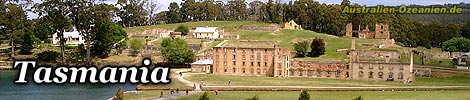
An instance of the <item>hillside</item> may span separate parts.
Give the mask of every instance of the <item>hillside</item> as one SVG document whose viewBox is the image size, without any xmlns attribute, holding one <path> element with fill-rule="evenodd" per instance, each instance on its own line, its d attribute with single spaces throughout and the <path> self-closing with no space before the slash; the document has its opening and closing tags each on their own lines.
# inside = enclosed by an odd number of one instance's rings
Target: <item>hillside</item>
<svg viewBox="0 0 470 100">
<path fill-rule="evenodd" d="M 133 27 L 124 29 L 129 32 L 136 31 L 142 31 L 146 29 L 157 28 L 173 29 L 182 24 L 186 25 L 190 27 L 203 26 L 211 26 L 220 27 L 226 31 L 231 33 L 240 35 L 240 40 L 274 40 L 279 41 L 280 47 L 287 48 L 291 50 L 291 52 L 295 52 L 294 49 L 293 44 L 300 41 L 309 40 L 316 38 L 316 37 L 324 39 L 326 46 L 326 50 L 325 55 L 315 58 L 308 57 L 302 58 L 295 58 L 293 59 L 312 60 L 318 60 L 341 61 L 347 61 L 347 57 L 346 52 L 336 52 L 337 49 L 349 49 L 351 46 L 351 38 L 343 38 L 332 35 L 324 34 L 306 30 L 297 30 L 281 29 L 278 31 L 267 31 L 245 30 L 238 29 L 236 28 L 242 25 L 251 26 L 268 26 L 272 24 L 267 23 L 248 21 L 204 21 L 202 22 L 193 22 L 173 24 L 167 24 L 152 26 Z M 383 41 L 378 39 L 356 39 L 356 47 L 359 48 L 362 46 L 358 45 L 364 43 L 378 45 Z M 158 45 L 162 41 L 156 41 L 154 44 Z"/>
</svg>

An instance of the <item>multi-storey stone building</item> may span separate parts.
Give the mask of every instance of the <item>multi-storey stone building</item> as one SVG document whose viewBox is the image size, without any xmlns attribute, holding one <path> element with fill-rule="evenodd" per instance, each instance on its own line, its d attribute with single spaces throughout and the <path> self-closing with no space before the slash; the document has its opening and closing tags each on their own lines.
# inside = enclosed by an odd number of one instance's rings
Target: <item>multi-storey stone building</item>
<svg viewBox="0 0 470 100">
<path fill-rule="evenodd" d="M 278 41 L 255 41 L 251 40 L 229 41 L 226 40 L 219 44 L 213 48 L 213 56 L 214 62 L 212 70 L 214 74 L 240 75 L 255 76 L 283 77 L 288 77 L 288 72 L 287 70 L 289 67 L 290 50 L 278 47 Z"/>
<path fill-rule="evenodd" d="M 280 77 L 297 77 L 320 78 L 347 79 L 364 80 L 414 81 L 413 69 L 413 65 L 409 63 L 388 62 L 368 61 L 361 61 L 359 58 L 360 52 L 355 49 L 355 43 L 353 39 L 349 56 L 349 61 L 322 61 L 300 60 L 290 60 L 290 50 L 278 47 L 276 41 L 252 41 L 248 40 L 234 41 L 224 41 L 213 48 L 213 65 L 211 69 L 213 74 L 236 75 L 257 76 Z"/>
</svg>

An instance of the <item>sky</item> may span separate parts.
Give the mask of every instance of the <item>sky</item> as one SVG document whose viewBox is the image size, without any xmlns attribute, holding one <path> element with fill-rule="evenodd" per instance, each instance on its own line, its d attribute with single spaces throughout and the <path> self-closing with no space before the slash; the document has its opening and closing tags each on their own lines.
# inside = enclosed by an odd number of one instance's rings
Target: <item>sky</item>
<svg viewBox="0 0 470 100">
<path fill-rule="evenodd" d="M 373 6 L 376 5 L 394 6 L 401 5 L 409 5 L 413 4 L 424 5 L 443 4 L 447 4 L 450 3 L 454 4 L 462 2 L 469 3 L 470 3 L 470 0 L 350 0 L 351 3 L 357 3 L 361 5 Z M 159 6 L 158 12 L 167 10 L 169 5 L 171 2 L 175 2 L 179 3 L 183 1 L 181 0 L 155 0 L 158 2 L 158 6 Z M 314 0 L 321 3 L 332 4 L 338 4 L 342 2 L 342 0 Z M 106 0 L 105 3 L 112 4 L 114 4 L 118 1 L 116 0 Z M 37 15 L 30 13 L 28 13 L 28 18 L 35 18 L 38 16 Z M 41 0 L 32 0 L 36 3 L 41 2 Z M 283 2 L 288 2 L 292 0 L 290 0 L 280 0 Z M 256 0 L 246 0 L 247 3 L 251 2 Z M 264 2 L 269 1 L 267 0 L 258 0 Z M 227 0 L 222 0 L 225 1 L 229 1 Z M 213 1 L 218 1 L 216 0 L 215 0 Z M 195 0 L 197 1 L 199 0 Z"/>
</svg>

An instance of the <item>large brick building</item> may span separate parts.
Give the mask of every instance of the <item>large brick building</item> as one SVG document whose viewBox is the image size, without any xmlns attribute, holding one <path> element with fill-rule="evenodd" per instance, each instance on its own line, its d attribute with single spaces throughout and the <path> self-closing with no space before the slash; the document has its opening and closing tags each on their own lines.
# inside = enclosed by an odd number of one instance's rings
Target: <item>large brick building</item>
<svg viewBox="0 0 470 100">
<path fill-rule="evenodd" d="M 290 50 L 278 47 L 278 41 L 256 41 L 250 40 L 230 41 L 226 40 L 219 44 L 213 48 L 213 56 L 214 62 L 212 70 L 214 74 L 240 75 L 257 76 L 282 77 L 287 77 L 288 73 L 287 70 L 289 66 Z"/>
<path fill-rule="evenodd" d="M 346 79 L 365 80 L 414 81 L 413 69 L 413 65 L 409 63 L 403 63 L 383 61 L 366 61 L 368 60 L 360 61 L 360 51 L 355 49 L 355 43 L 353 39 L 349 55 L 349 61 L 323 61 L 301 60 L 290 60 L 290 50 L 278 47 L 277 45 L 277 41 L 255 41 L 251 40 L 231 41 L 224 41 L 213 48 L 213 57 L 214 61 L 211 69 L 213 74 L 235 75 L 254 76 L 283 77 L 298 77 L 321 78 Z"/>
</svg>

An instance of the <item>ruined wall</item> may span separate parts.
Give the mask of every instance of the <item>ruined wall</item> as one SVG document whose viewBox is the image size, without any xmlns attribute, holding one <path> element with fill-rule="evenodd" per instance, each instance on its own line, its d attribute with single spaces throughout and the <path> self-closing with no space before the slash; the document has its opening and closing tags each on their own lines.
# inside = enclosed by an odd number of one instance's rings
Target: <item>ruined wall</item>
<svg viewBox="0 0 470 100">
<path fill-rule="evenodd" d="M 289 70 L 289 77 L 302 77 L 321 78 L 325 78 L 344 79 L 348 79 L 349 77 L 349 67 L 346 62 L 327 62 L 313 61 L 295 60 L 291 60 L 291 66 Z"/>
</svg>

